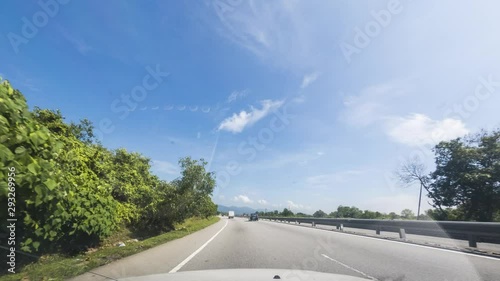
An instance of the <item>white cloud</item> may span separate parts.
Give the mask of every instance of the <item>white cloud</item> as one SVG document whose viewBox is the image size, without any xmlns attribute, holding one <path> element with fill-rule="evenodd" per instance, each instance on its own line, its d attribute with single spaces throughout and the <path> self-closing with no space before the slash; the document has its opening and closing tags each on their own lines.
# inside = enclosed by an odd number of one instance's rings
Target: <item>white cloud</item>
<svg viewBox="0 0 500 281">
<path fill-rule="evenodd" d="M 269 114 L 269 113 L 278 108 L 283 104 L 283 101 L 261 100 L 262 108 L 263 109 L 259 109 L 252 107 L 250 111 L 248 112 L 244 110 L 238 114 L 234 113 L 232 116 L 227 118 L 220 123 L 218 129 L 228 131 L 234 133 L 239 133 L 243 131 L 245 127 L 249 126 L 255 123 Z"/>
<path fill-rule="evenodd" d="M 248 196 L 244 195 L 238 195 L 233 198 L 233 201 L 238 202 L 249 203 L 253 203 L 253 202 Z"/>
<path fill-rule="evenodd" d="M 376 125 L 393 141 L 411 146 L 432 145 L 444 140 L 448 140 L 465 135 L 469 132 L 464 123 L 460 119 L 447 118 L 440 120 L 434 120 L 424 114 L 413 114 L 408 116 L 401 117 L 404 111 L 408 112 L 412 104 L 404 103 L 400 104 L 395 101 L 399 98 L 411 92 L 409 86 L 400 82 L 395 82 L 376 85 L 364 88 L 358 96 L 347 96 L 344 100 L 344 110 L 341 115 L 341 119 L 351 125 L 363 127 L 367 126 Z"/>
<path fill-rule="evenodd" d="M 292 211 L 303 210 L 309 210 L 313 209 L 309 206 L 306 206 L 302 204 L 296 203 L 290 200 L 288 200 L 287 202 L 286 200 L 287 206 L 287 207 L 292 209 Z"/>
<path fill-rule="evenodd" d="M 177 166 L 167 161 L 153 160 L 152 161 L 152 170 L 156 172 L 174 175 L 179 173 L 179 170 Z"/>
<path fill-rule="evenodd" d="M 303 89 L 305 88 L 312 83 L 319 77 L 320 73 L 318 72 L 313 72 L 315 73 L 311 73 L 304 76 L 302 81 L 301 88 Z"/>
<path fill-rule="evenodd" d="M 266 200 L 262 199 L 257 201 L 259 202 L 258 203 L 262 205 L 267 205 L 268 203 Z"/>
<path fill-rule="evenodd" d="M 441 141 L 451 140 L 452 139 L 463 136 L 469 132 L 465 125 L 461 120 L 449 118 L 441 120 L 434 120 L 423 114 L 413 114 L 407 117 L 394 117 L 387 120 L 387 133 L 393 141 L 412 146 L 417 146 L 429 144 L 435 144 Z"/>
<path fill-rule="evenodd" d="M 229 95 L 227 99 L 227 103 L 230 103 L 238 99 L 238 98 L 242 98 L 246 96 L 249 92 L 249 90 L 247 89 L 240 91 L 234 91 Z"/>
</svg>

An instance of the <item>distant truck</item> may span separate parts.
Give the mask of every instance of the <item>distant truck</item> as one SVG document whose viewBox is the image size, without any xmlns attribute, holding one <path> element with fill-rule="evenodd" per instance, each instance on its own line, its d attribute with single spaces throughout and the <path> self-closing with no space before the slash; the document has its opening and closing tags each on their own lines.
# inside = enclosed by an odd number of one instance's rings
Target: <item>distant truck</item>
<svg viewBox="0 0 500 281">
<path fill-rule="evenodd" d="M 229 211 L 228 213 L 228 217 L 229 219 L 234 218 L 234 211 Z"/>
</svg>

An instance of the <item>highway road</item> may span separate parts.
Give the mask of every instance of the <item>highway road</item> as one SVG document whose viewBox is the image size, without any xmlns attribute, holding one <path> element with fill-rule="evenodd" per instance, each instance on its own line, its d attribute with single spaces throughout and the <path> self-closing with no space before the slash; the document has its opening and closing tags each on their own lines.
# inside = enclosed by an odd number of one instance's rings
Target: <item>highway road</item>
<svg viewBox="0 0 500 281">
<path fill-rule="evenodd" d="M 201 231 L 96 269 L 74 279 L 75 281 L 98 280 L 110 280 L 105 277 L 118 278 L 170 272 L 212 269 L 247 268 L 275 268 L 290 269 L 286 273 L 288 277 L 303 278 L 293 280 L 309 280 L 295 269 L 350 275 L 375 280 L 449 280 L 500 280 L 500 259 L 386 240 L 266 221 L 250 222 L 242 218 L 231 219 L 223 218 L 221 221 Z"/>
</svg>

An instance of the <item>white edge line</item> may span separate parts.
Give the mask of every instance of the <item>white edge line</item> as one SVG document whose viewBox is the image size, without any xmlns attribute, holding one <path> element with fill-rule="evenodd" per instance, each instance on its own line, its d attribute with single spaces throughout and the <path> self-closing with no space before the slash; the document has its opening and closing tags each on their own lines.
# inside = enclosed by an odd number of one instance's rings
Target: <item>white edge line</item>
<svg viewBox="0 0 500 281">
<path fill-rule="evenodd" d="M 313 230 L 324 230 L 331 233 L 342 235 L 355 236 L 360 238 L 369 239 L 385 242 L 398 243 L 398 244 L 429 249 L 447 252 L 452 253 L 469 256 L 487 259 L 498 261 L 500 261 L 500 258 L 492 257 L 478 254 L 462 252 L 458 250 L 452 250 L 439 248 L 430 246 L 415 244 L 410 242 L 400 241 L 394 241 L 385 239 L 382 237 L 380 238 L 365 236 L 361 234 L 352 234 L 335 231 L 329 231 L 328 229 L 314 228 L 305 226 L 302 228 Z M 288 224 L 282 223 L 285 225 L 290 225 Z"/>
<path fill-rule="evenodd" d="M 375 281 L 379 281 L 376 278 L 364 273 L 364 272 L 358 270 L 343 263 L 328 256 L 324 254 L 322 254 L 323 257 L 343 266 L 355 272 L 356 272 L 369 279 L 371 279 Z"/>
<path fill-rule="evenodd" d="M 178 271 L 179 270 L 193 258 L 200 252 L 217 236 L 224 230 L 228 223 L 227 219 L 226 221 L 226 224 L 213 236 L 199 248 L 184 260 L 171 270 L 169 273 L 174 273 Z"/>
</svg>

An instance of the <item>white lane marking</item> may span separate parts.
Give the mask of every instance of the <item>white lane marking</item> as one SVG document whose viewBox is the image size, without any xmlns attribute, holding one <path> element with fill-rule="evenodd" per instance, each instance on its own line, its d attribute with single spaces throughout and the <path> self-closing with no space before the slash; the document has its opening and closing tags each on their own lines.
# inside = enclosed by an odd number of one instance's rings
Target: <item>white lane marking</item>
<svg viewBox="0 0 500 281">
<path fill-rule="evenodd" d="M 453 250 L 445 249 L 429 246 L 416 244 L 408 242 L 388 240 L 388 239 L 372 237 L 355 234 L 344 233 L 335 231 L 329 231 L 328 229 L 314 228 L 303 226 L 303 229 L 316 230 L 324 230 L 334 234 L 345 235 L 353 237 L 357 237 L 366 239 L 370 239 L 379 241 L 384 242 L 399 243 L 397 244 L 403 245 L 423 248 L 452 253 L 469 256 L 480 258 L 488 259 L 498 261 L 500 261 L 500 258 L 492 257 L 478 254 L 462 252 L 458 250 Z M 283 223 L 283 225 L 289 225 L 284 223 Z M 273 222 L 268 222 L 271 223 Z"/>
<path fill-rule="evenodd" d="M 181 268 L 193 258 L 207 246 L 212 240 L 224 230 L 228 223 L 228 221 L 226 221 L 225 225 L 213 236 L 205 243 L 199 248 L 184 260 L 171 270 L 169 273 L 174 273 L 181 269 Z"/>
<path fill-rule="evenodd" d="M 369 279 L 376 281 L 378 281 L 379 280 L 361 271 L 347 265 L 326 255 L 324 254 L 322 254 L 322 256 L 344 267 L 356 272 Z"/>
</svg>

